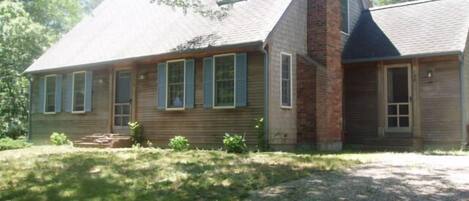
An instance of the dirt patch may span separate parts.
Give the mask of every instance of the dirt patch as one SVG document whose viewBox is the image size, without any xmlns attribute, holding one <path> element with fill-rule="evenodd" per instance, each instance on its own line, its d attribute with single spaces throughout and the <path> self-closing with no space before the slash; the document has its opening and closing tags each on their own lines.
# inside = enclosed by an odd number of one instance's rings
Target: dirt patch
<svg viewBox="0 0 469 201">
<path fill-rule="evenodd" d="M 417 154 L 396 154 L 394 155 L 385 155 L 369 163 L 361 165 L 341 173 L 334 172 L 318 173 L 310 177 L 276 186 L 266 188 L 256 192 L 252 192 L 251 197 L 247 200 L 391 200 L 454 200 L 469 201 L 469 156 L 429 156 Z"/>
</svg>

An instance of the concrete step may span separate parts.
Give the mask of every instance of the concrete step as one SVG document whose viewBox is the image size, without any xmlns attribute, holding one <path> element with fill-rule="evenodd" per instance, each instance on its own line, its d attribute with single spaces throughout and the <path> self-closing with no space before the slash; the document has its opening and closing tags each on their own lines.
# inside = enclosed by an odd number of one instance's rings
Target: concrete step
<svg viewBox="0 0 469 201">
<path fill-rule="evenodd" d="M 83 137 L 80 139 L 74 141 L 74 145 L 78 147 L 85 147 L 104 148 L 113 148 L 126 147 L 130 147 L 131 143 L 130 136 L 126 135 L 116 134 L 108 134 L 96 133 L 91 135 Z"/>
</svg>

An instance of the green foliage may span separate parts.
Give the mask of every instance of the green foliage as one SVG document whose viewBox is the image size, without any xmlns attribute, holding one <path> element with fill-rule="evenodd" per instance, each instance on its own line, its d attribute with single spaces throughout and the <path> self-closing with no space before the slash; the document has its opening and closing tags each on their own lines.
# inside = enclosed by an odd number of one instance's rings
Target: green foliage
<svg viewBox="0 0 469 201">
<path fill-rule="evenodd" d="M 257 131 L 257 147 L 259 151 L 264 151 L 268 150 L 268 145 L 265 138 L 265 127 L 264 118 L 258 118 L 260 119 L 255 119 L 255 128 Z"/>
<path fill-rule="evenodd" d="M 32 64 L 33 60 L 39 57 L 47 47 L 54 42 L 64 33 L 77 23 L 84 14 L 85 10 L 97 5 L 102 0 L 4 0 L 0 2 L 0 109 L 0 136 L 8 136 L 14 139 L 25 134 L 27 129 L 27 116 L 29 107 L 28 94 L 28 80 L 22 73 L 28 66 Z"/>
<path fill-rule="evenodd" d="M 244 137 L 239 135 L 231 135 L 227 133 L 226 133 L 224 137 L 223 142 L 225 148 L 227 152 L 232 153 L 243 153 L 247 151 L 247 146 Z"/>
<path fill-rule="evenodd" d="M 377 6 L 380 6 L 393 4 L 405 2 L 413 1 L 415 0 L 373 0 L 373 4 Z"/>
<path fill-rule="evenodd" d="M 68 140 L 67 136 L 63 133 L 54 132 L 50 137 L 50 140 L 53 145 L 63 145 L 72 144 L 70 140 Z"/>
<path fill-rule="evenodd" d="M 5 138 L 0 139 L 0 151 L 7 150 L 15 149 L 19 149 L 32 146 L 31 145 L 31 143 L 28 143 L 24 137 L 19 137 L 17 140 L 7 137 Z"/>
<path fill-rule="evenodd" d="M 129 122 L 128 124 L 131 132 L 131 140 L 133 144 L 133 145 L 140 144 L 140 145 L 142 144 L 144 139 L 143 138 L 143 127 L 138 123 L 140 122 Z"/>
<path fill-rule="evenodd" d="M 190 145 L 188 139 L 182 136 L 175 136 L 174 138 L 170 139 L 170 141 L 168 145 L 170 148 L 176 151 L 185 151 L 189 149 Z"/>
</svg>

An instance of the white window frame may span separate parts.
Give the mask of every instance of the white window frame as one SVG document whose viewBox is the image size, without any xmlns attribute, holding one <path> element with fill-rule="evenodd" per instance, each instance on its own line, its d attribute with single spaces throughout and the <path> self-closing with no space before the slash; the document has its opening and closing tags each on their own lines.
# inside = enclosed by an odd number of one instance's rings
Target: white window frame
<svg viewBox="0 0 469 201">
<path fill-rule="evenodd" d="M 285 52 L 281 52 L 280 55 L 280 96 L 280 107 L 283 109 L 292 109 L 293 107 L 293 84 L 292 80 L 293 76 L 293 55 L 289 53 Z M 283 71 L 282 73 L 283 64 L 282 57 L 285 56 L 289 56 L 290 58 L 290 98 L 290 105 L 288 106 L 283 105 L 283 87 L 282 82 L 283 76 L 282 78 Z"/>
<path fill-rule="evenodd" d="M 216 109 L 232 109 L 236 108 L 236 86 L 237 74 L 236 76 L 237 68 L 237 63 L 236 54 L 234 53 L 229 53 L 225 54 L 213 55 L 213 61 L 212 68 L 213 66 L 212 78 L 213 84 L 212 88 L 213 92 L 212 97 L 213 108 Z M 219 57 L 224 57 L 226 56 L 233 56 L 234 60 L 234 80 L 233 85 L 234 83 L 233 105 L 231 106 L 216 106 L 215 98 L 216 94 L 216 90 L 215 92 L 216 86 L 216 82 L 215 77 L 216 69 L 215 64 L 216 66 L 216 58 Z"/>
<path fill-rule="evenodd" d="M 166 80 L 165 89 L 166 93 L 165 102 L 165 109 L 169 111 L 185 110 L 186 106 L 186 65 L 186 59 L 178 59 L 176 60 L 171 60 L 166 62 Z M 183 87 L 184 91 L 183 96 L 183 105 L 182 107 L 174 108 L 168 108 L 168 103 L 169 95 L 168 97 L 169 92 L 168 88 L 169 76 L 168 78 L 169 68 L 169 63 L 175 63 L 180 62 L 183 61 L 184 63 L 184 70 L 183 75 L 184 73 Z"/>
<path fill-rule="evenodd" d="M 412 92 L 413 94 L 412 87 L 412 76 L 411 71 L 412 65 L 408 63 L 399 63 L 401 64 L 384 65 L 385 70 L 384 71 L 384 82 L 385 98 L 384 96 L 385 105 L 384 103 L 385 109 L 385 131 L 388 132 L 393 132 L 400 133 L 411 132 L 413 124 L 412 117 L 413 119 L 412 108 Z M 388 116 L 389 118 L 388 109 L 388 104 L 389 106 L 388 99 L 388 70 L 394 68 L 401 68 L 403 67 L 407 68 L 408 76 L 408 95 L 409 99 L 408 104 L 408 114 L 407 116 L 409 119 L 409 127 L 389 127 L 388 122 Z M 399 117 L 406 117 L 405 115 L 393 115 L 391 116 L 396 116 L 399 120 Z M 399 111 L 399 107 L 395 108 L 398 110 L 397 113 L 399 113 Z"/>
<path fill-rule="evenodd" d="M 341 33 L 346 34 L 344 35 L 349 35 L 350 33 L 350 0 L 347 0 L 347 32 L 344 32 L 342 29 L 342 24 L 341 27 Z M 342 15 L 341 18 L 342 20 Z"/>
<path fill-rule="evenodd" d="M 57 84 L 57 75 L 55 74 L 52 74 L 44 76 L 44 105 L 43 103 L 44 114 L 56 114 L 55 110 L 56 102 L 54 102 L 54 111 L 52 112 L 47 112 L 47 80 L 48 78 L 53 77 L 56 79 L 55 83 L 54 92 L 54 100 L 57 95 L 56 92 Z"/>
<path fill-rule="evenodd" d="M 87 80 L 86 71 L 77 71 L 72 73 L 72 97 L 71 101 L 72 101 L 71 105 L 72 109 L 71 107 L 72 114 L 82 114 L 86 112 L 85 106 L 86 104 L 86 86 Z M 74 99 L 75 91 L 74 84 L 75 86 L 75 75 L 78 74 L 84 74 L 84 84 L 83 82 L 84 88 L 84 93 L 83 106 L 83 110 L 81 111 L 75 111 L 74 109 L 75 103 Z"/>
</svg>

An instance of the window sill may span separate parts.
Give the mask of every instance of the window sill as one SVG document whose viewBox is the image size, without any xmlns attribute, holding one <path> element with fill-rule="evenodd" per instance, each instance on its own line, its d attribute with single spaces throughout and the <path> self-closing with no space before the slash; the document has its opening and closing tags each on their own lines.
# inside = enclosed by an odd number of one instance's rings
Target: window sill
<svg viewBox="0 0 469 201">
<path fill-rule="evenodd" d="M 281 109 L 290 110 L 294 108 L 291 106 L 280 106 Z"/>
<path fill-rule="evenodd" d="M 186 109 L 184 108 L 166 108 L 165 111 L 183 111 Z"/>
<path fill-rule="evenodd" d="M 234 109 L 237 107 L 235 106 L 214 106 L 213 109 Z"/>
<path fill-rule="evenodd" d="M 55 112 L 45 112 L 42 114 L 47 115 L 54 115 L 57 113 Z"/>
<path fill-rule="evenodd" d="M 84 114 L 87 112 L 83 111 L 73 111 L 70 113 L 75 114 Z"/>
<path fill-rule="evenodd" d="M 341 33 L 347 36 L 350 36 L 350 33 L 347 33 L 343 31 L 341 31 Z"/>
</svg>

